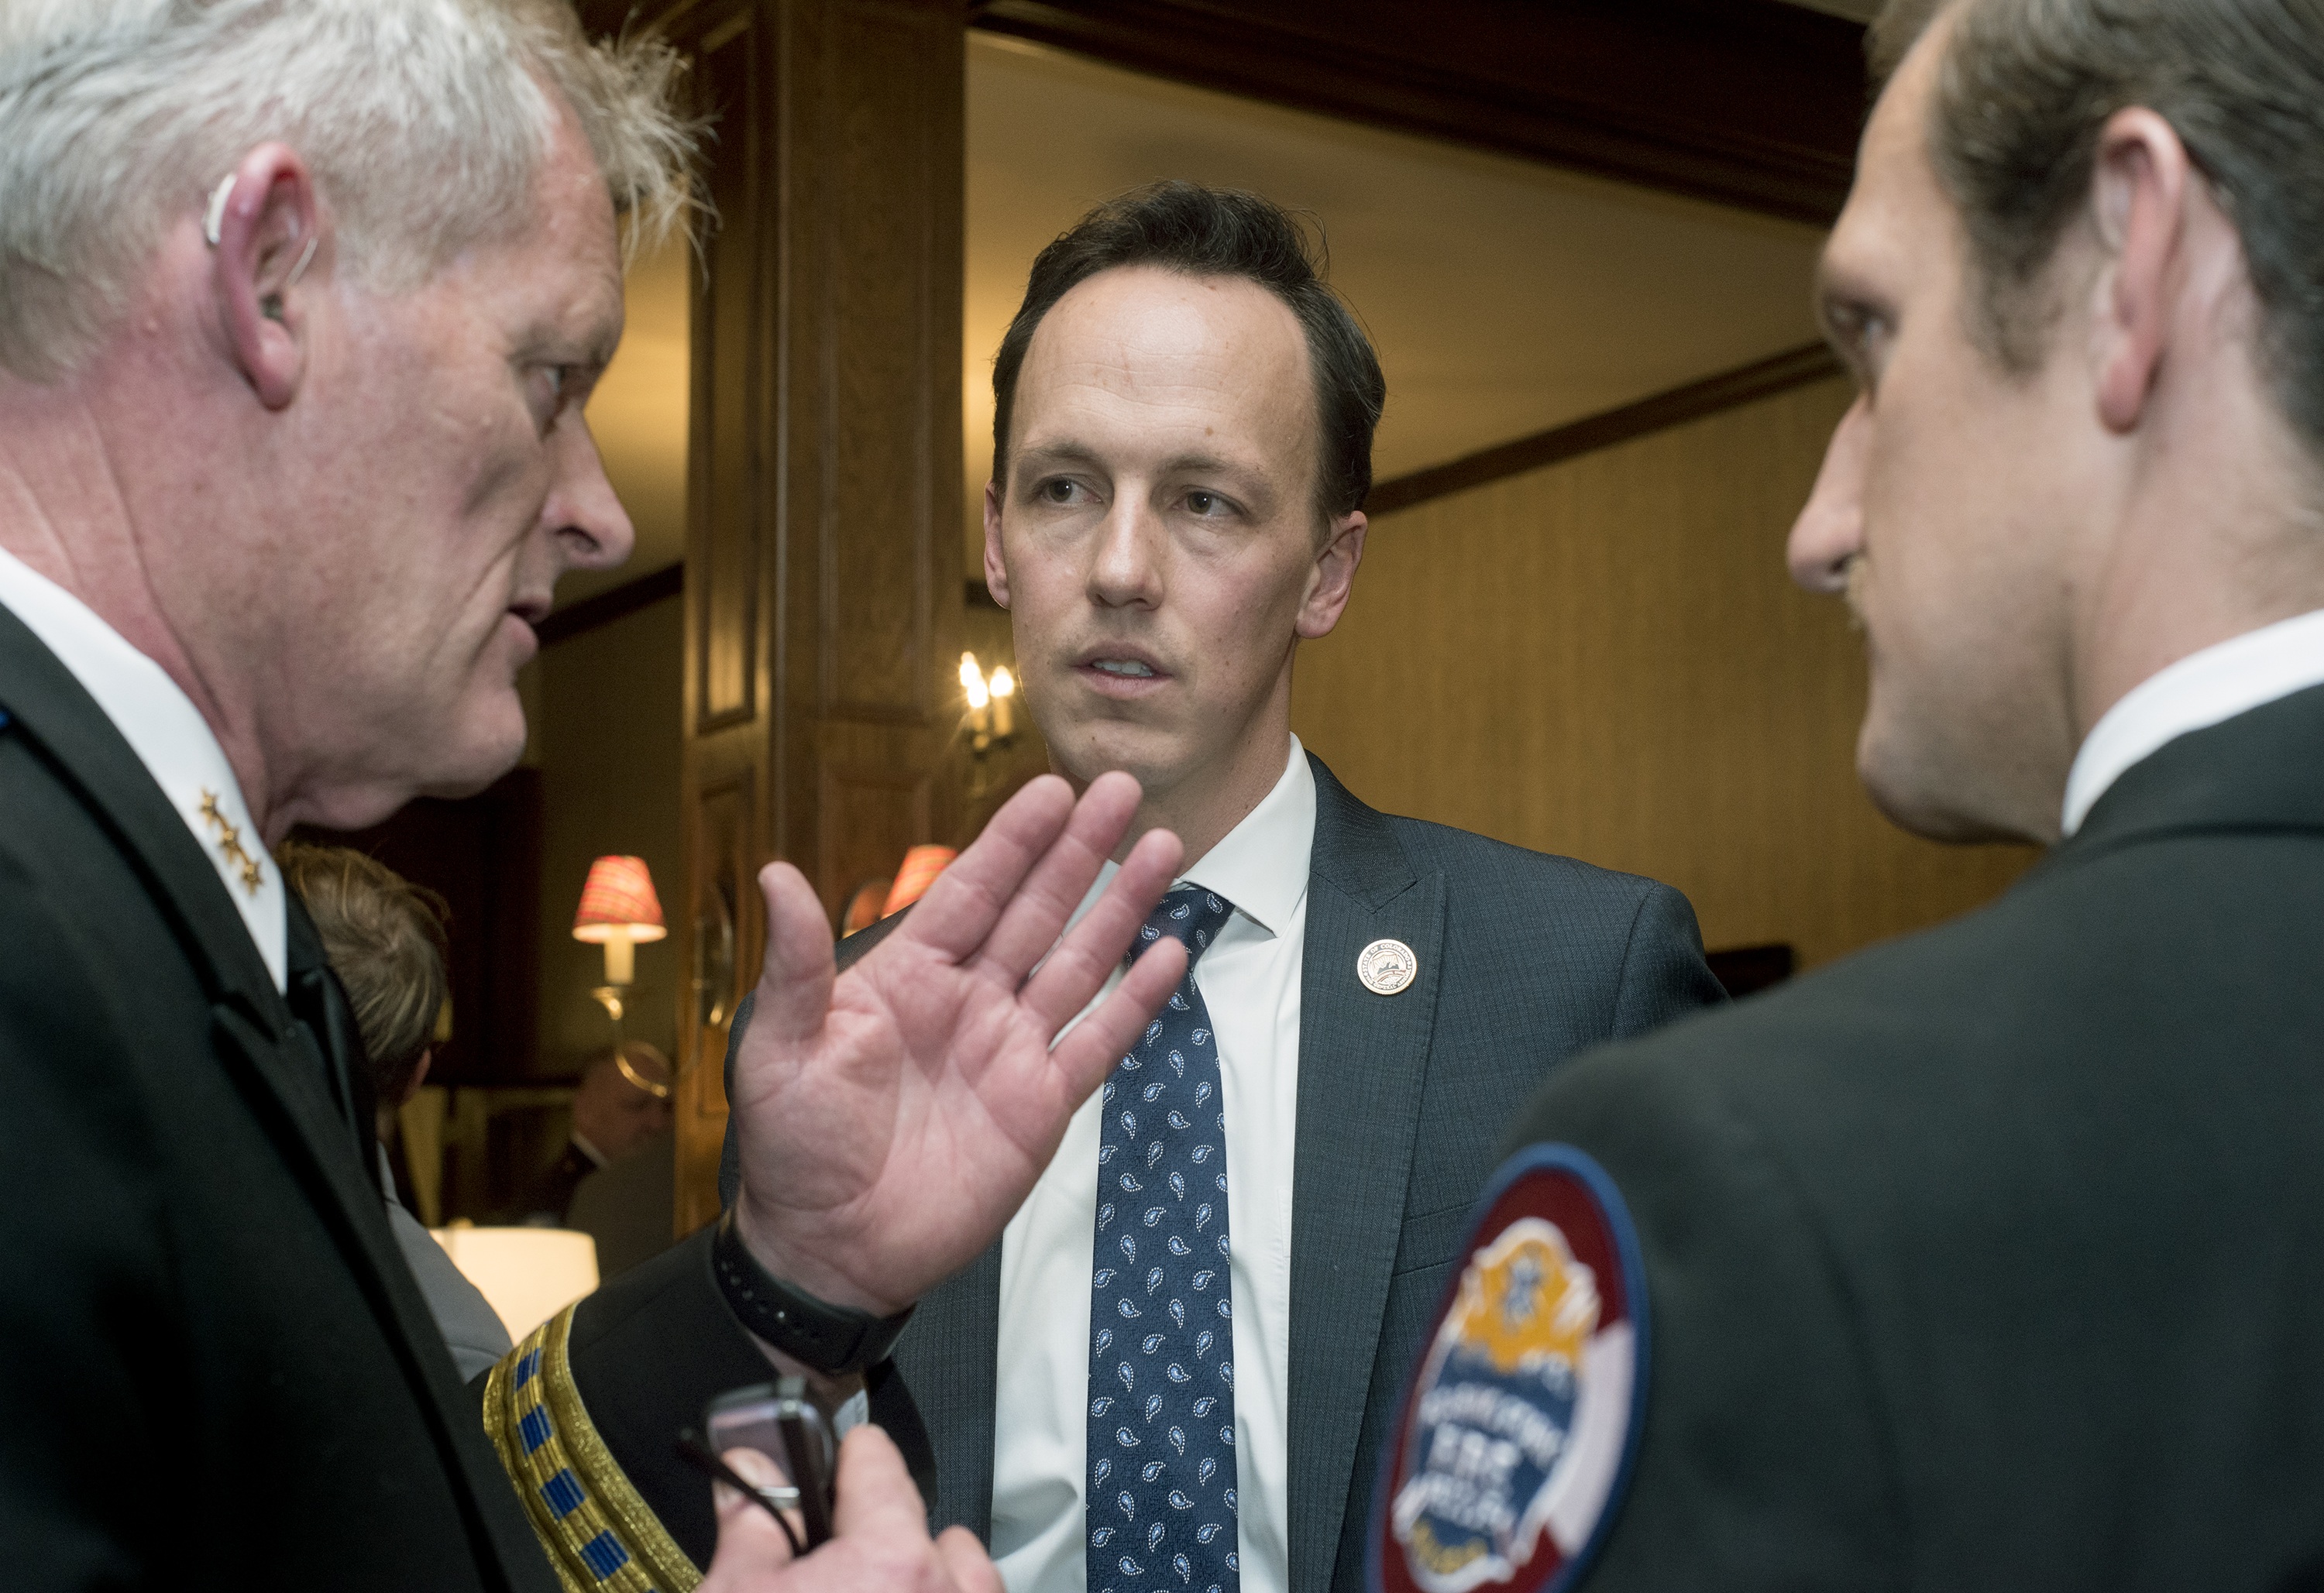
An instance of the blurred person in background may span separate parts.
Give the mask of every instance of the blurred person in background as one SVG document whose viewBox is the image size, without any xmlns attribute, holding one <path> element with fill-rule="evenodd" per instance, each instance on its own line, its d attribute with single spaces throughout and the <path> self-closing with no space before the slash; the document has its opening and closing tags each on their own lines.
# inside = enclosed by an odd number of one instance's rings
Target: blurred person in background
<svg viewBox="0 0 2324 1593">
<path fill-rule="evenodd" d="M 627 1159 L 656 1137 L 669 1133 L 674 1119 L 669 1088 L 672 1074 L 669 1061 L 656 1046 L 642 1041 L 628 1041 L 618 1054 L 611 1046 L 595 1055 L 585 1069 L 572 1103 L 569 1138 L 557 1160 L 537 1175 L 508 1209 L 506 1221 L 536 1226 L 566 1226 L 576 1190 L 591 1174 Z"/>
<path fill-rule="evenodd" d="M 512 1347 L 506 1327 L 474 1284 L 464 1275 L 397 1196 L 388 1153 L 397 1113 L 425 1081 L 432 1058 L 431 1044 L 447 996 L 445 909 L 441 898 L 355 849 L 289 842 L 275 852 L 285 883 L 312 917 L 331 970 L 346 993 L 375 1091 L 381 1186 L 392 1230 L 465 1379 L 489 1369 Z"/>
</svg>

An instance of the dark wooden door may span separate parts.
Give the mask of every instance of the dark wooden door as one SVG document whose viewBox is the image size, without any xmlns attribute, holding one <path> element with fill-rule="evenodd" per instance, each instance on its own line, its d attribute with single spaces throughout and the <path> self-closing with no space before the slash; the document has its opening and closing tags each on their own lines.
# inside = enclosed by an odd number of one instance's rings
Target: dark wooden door
<svg viewBox="0 0 2324 1593">
<path fill-rule="evenodd" d="M 755 872 L 778 857 L 801 868 L 835 916 L 855 882 L 892 870 L 907 847 L 957 830 L 961 780 L 953 752 L 963 585 L 958 566 L 964 75 L 962 12 L 951 0 L 704 0 L 648 18 L 692 56 L 695 91 L 716 118 L 706 172 L 716 216 L 694 285 L 684 719 L 686 878 L 672 928 L 692 993 L 682 996 L 677 1222 L 681 1234 L 716 1214 L 715 1172 L 726 1115 L 721 1066 L 734 1002 L 755 981 L 765 931 Z"/>
</svg>

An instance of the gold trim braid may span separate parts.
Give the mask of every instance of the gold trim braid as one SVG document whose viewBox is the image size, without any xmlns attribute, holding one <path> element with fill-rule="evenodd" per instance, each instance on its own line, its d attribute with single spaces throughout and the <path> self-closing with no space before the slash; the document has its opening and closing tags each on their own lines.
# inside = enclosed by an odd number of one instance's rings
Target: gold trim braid
<svg viewBox="0 0 2324 1593">
<path fill-rule="evenodd" d="M 489 1373 L 484 1402 L 484 1424 L 567 1593 L 694 1593 L 703 1574 L 675 1542 L 624 1474 L 591 1421 L 571 1373 L 567 1347 L 575 1307 L 570 1305 L 525 1338 Z"/>
</svg>

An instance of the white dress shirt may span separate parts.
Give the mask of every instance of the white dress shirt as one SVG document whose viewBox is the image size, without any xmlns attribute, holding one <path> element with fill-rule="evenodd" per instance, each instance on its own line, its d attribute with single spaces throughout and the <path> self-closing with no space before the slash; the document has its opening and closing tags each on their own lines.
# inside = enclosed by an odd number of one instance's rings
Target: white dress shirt
<svg viewBox="0 0 2324 1593">
<path fill-rule="evenodd" d="M 222 747 L 193 703 L 159 665 L 140 651 L 72 594 L 0 548 L 0 603 L 33 631 L 92 697 L 128 743 L 219 874 L 279 990 L 286 987 L 287 929 L 284 889 Z M 221 847 L 222 826 L 204 815 L 204 796 L 215 796 L 217 811 L 259 872 L 254 890 L 245 881 L 243 863 Z"/>
<path fill-rule="evenodd" d="M 1293 1173 L 1304 930 L 1316 801 L 1314 780 L 1297 738 L 1291 737 L 1285 772 L 1267 797 L 1180 879 L 1217 892 L 1236 908 L 1196 966 L 1195 979 L 1219 1043 L 1229 1189 L 1240 1582 L 1247 1593 L 1284 1593 L 1287 1587 L 1286 1413 Z M 1004 1233 L 1000 1291 L 991 1550 L 1010 1593 L 1086 1593 L 1084 1487 L 1099 1102 L 1094 1095 L 1072 1118 L 1057 1153 Z M 1117 870 L 1109 862 L 1081 907 L 1085 912 Z"/>
<path fill-rule="evenodd" d="M 2164 668 L 2122 697 L 2096 723 L 2079 750 L 2067 780 L 2061 819 L 2062 835 L 2072 837 L 2092 807 L 2121 775 L 2172 741 L 2324 682 L 2324 609 L 2276 622 L 2198 651 Z"/>
</svg>

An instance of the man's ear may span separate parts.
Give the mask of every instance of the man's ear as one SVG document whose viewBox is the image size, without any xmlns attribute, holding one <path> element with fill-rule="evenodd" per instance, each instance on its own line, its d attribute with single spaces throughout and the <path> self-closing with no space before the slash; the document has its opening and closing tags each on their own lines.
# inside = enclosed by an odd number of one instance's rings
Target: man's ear
<svg viewBox="0 0 2324 1593">
<path fill-rule="evenodd" d="M 2114 114 L 2101 132 L 2093 175 L 2093 215 L 2106 262 L 2101 271 L 2093 331 L 2094 373 L 2099 419 L 2110 430 L 2124 434 L 2136 428 L 2163 362 L 2163 347 L 2179 313 L 2179 298 L 2190 283 L 2189 206 L 2212 203 L 2203 184 L 2191 180 L 2191 162 L 2174 129 L 2153 111 L 2135 106 Z"/>
<path fill-rule="evenodd" d="M 1313 640 L 1329 633 L 1335 626 L 1351 594 L 1353 577 L 1361 558 L 1368 525 L 1367 517 L 1360 511 L 1336 520 L 1310 571 L 1307 591 L 1294 630 L 1300 638 Z"/>
<path fill-rule="evenodd" d="M 204 225 L 212 236 L 212 290 L 226 354 L 266 408 L 279 410 L 290 402 L 303 378 L 306 352 L 305 323 L 296 290 L 309 278 L 325 241 L 310 176 L 303 161 L 288 145 L 263 143 L 247 153 L 215 198 Z"/>
<path fill-rule="evenodd" d="M 1001 503 L 1001 483 L 997 479 L 989 479 L 983 494 L 984 566 L 986 585 L 995 603 L 1005 611 L 1010 605 L 1007 572 L 1002 552 Z"/>
</svg>

